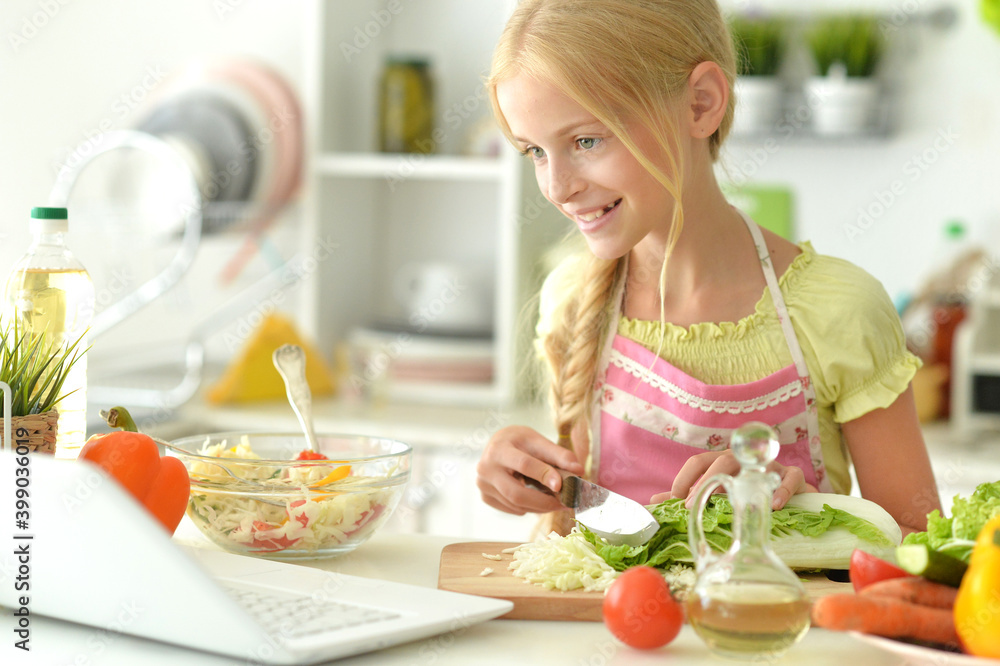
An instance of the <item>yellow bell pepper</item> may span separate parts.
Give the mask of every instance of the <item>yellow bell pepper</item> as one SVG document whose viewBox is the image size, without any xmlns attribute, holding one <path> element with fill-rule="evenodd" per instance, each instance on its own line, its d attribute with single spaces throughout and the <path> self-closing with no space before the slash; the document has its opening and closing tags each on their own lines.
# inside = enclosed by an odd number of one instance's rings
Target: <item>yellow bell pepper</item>
<svg viewBox="0 0 1000 666">
<path fill-rule="evenodd" d="M 956 628 L 965 650 L 972 655 L 983 657 L 1000 658 L 1000 515 L 987 522 L 979 534 L 971 556 L 969 567 L 962 580 L 954 607 L 954 616 Z"/>
<path fill-rule="evenodd" d="M 322 479 L 308 486 L 312 489 L 319 488 L 336 482 L 346 477 L 350 474 L 351 469 L 350 465 L 341 465 L 333 470 L 332 472 Z"/>
</svg>

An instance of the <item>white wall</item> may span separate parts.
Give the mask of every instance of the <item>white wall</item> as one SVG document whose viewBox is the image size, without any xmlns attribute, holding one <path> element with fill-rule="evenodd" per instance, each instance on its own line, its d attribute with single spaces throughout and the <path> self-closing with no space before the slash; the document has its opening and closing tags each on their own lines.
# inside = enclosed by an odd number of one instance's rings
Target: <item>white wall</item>
<svg viewBox="0 0 1000 666">
<path fill-rule="evenodd" d="M 0 90 L 4 91 L 0 111 L 0 145 L 4 157 L 0 162 L 0 216 L 4 233 L 27 219 L 31 206 L 44 205 L 58 166 L 71 149 L 104 124 L 119 129 L 128 128 L 136 119 L 139 106 L 155 77 L 166 80 L 197 58 L 247 56 L 264 61 L 300 86 L 303 64 L 301 49 L 304 0 L 184 0 L 133 2 L 126 0 L 5 0 L 0 6 Z M 8 242 L 23 236 L 3 236 L 0 267 L 12 261 Z"/>
<path fill-rule="evenodd" d="M 222 58 L 246 58 L 269 66 L 285 78 L 301 96 L 304 65 L 302 45 L 306 31 L 306 0 L 170 0 L 135 2 L 128 0 L 4 0 L 0 5 L 0 272 L 4 276 L 29 242 L 27 223 L 31 207 L 45 205 L 59 168 L 74 148 L 101 131 L 133 128 L 148 111 L 148 99 L 174 85 L 191 64 Z M 219 303 L 204 296 L 215 286 L 221 263 L 231 257 L 240 235 L 228 234 L 202 242 L 193 276 L 163 300 L 98 340 L 92 360 L 119 352 L 119 343 L 182 340 L 193 322 L 208 315 Z M 74 224 L 71 210 L 70 243 L 94 274 L 127 261 L 144 264 L 149 260 L 118 246 L 111 252 L 87 246 L 88 230 Z M 268 270 L 259 257 L 243 281 L 229 289 L 235 294 L 253 276 Z M 135 274 L 155 270 L 145 265 L 131 266 Z M 133 276 L 133 288 L 142 280 Z"/>
</svg>

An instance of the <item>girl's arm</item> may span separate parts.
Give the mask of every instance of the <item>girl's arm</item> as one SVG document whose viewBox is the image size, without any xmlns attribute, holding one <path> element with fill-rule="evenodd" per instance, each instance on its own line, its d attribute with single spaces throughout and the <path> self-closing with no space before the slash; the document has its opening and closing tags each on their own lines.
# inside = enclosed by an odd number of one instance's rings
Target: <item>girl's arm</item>
<svg viewBox="0 0 1000 666">
<path fill-rule="evenodd" d="M 852 459 L 862 496 L 882 506 L 900 525 L 904 534 L 926 530 L 926 516 L 932 509 L 941 509 L 941 503 L 917 416 L 911 386 L 887 408 L 874 410 L 854 420 L 842 424 L 842 430 Z"/>
</svg>

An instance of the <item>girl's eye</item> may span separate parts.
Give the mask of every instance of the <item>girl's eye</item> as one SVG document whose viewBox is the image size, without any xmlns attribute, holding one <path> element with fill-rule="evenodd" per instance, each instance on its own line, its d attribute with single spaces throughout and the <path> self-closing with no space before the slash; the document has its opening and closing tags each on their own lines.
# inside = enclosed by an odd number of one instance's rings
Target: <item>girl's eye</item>
<svg viewBox="0 0 1000 666">
<path fill-rule="evenodd" d="M 595 147 L 599 144 L 600 140 L 599 138 L 582 138 L 577 140 L 578 145 L 585 150 L 589 150 Z"/>
<path fill-rule="evenodd" d="M 528 146 L 521 152 L 525 155 L 530 157 L 535 160 L 542 159 L 545 155 L 544 150 L 538 147 L 534 146 Z"/>
</svg>

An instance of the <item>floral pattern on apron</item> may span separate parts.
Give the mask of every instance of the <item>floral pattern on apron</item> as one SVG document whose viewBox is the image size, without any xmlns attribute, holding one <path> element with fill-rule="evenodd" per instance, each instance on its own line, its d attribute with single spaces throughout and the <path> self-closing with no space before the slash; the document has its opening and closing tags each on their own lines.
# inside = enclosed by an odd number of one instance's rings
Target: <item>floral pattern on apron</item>
<svg viewBox="0 0 1000 666">
<path fill-rule="evenodd" d="M 733 431 L 748 421 L 763 421 L 776 429 L 781 447 L 777 461 L 802 468 L 806 481 L 825 493 L 832 490 L 825 473 L 819 436 L 817 404 L 805 361 L 791 323 L 761 231 L 746 215 L 741 214 L 753 239 L 793 364 L 754 382 L 735 385 L 709 385 L 692 377 L 638 343 L 612 331 L 605 342 L 594 399 L 592 433 L 592 461 L 599 484 L 644 504 L 656 493 L 668 491 L 676 474 L 691 455 L 728 448 Z M 612 321 L 618 323 L 623 294 L 624 279 L 616 291 Z"/>
</svg>

